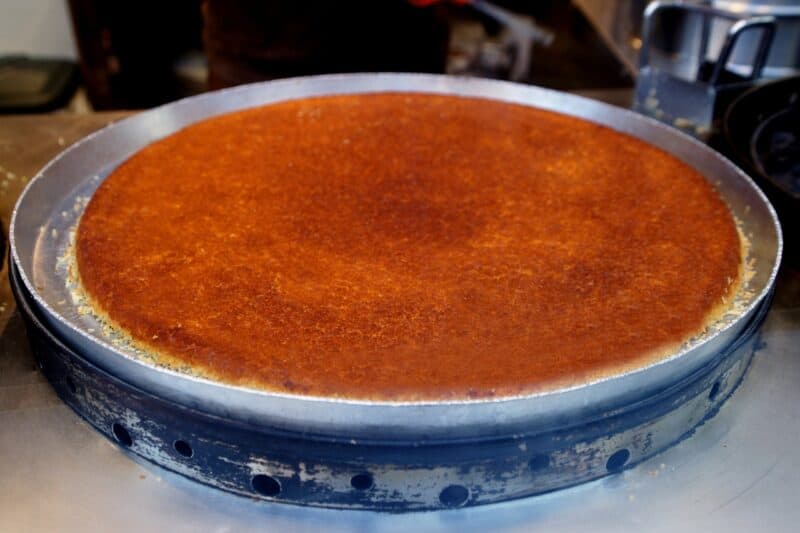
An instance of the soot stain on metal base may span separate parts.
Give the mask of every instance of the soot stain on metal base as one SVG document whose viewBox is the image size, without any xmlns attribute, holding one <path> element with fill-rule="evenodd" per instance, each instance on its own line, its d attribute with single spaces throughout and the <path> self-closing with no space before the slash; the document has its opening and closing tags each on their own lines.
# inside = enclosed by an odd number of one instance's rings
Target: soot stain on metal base
<svg viewBox="0 0 800 533">
<path fill-rule="evenodd" d="M 759 344 L 757 333 L 769 304 L 767 300 L 737 341 L 692 376 L 655 394 L 588 420 L 576 420 L 569 427 L 543 428 L 491 438 L 441 439 L 427 441 L 374 438 L 354 440 L 336 436 L 284 431 L 216 416 L 154 396 L 133 387 L 86 361 L 52 334 L 36 315 L 14 271 L 10 273 L 11 281 L 36 359 L 60 398 L 91 425 L 122 448 L 167 469 L 213 487 L 245 496 L 296 504 L 353 509 L 369 509 L 393 512 L 442 509 L 498 502 L 556 490 L 618 472 L 631 467 L 690 436 L 697 427 L 712 417 L 741 381 Z"/>
</svg>

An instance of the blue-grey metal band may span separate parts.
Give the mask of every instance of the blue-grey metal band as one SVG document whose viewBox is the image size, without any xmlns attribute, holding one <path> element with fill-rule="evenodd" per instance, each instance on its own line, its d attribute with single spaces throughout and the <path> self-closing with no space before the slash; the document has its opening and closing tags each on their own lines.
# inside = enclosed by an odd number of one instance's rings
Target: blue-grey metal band
<svg viewBox="0 0 800 533">
<path fill-rule="evenodd" d="M 770 304 L 767 298 L 737 338 L 693 374 L 663 389 L 599 413 L 588 412 L 565 426 L 533 425 L 516 432 L 469 438 L 404 439 L 379 433 L 351 438 L 340 435 L 296 432 L 241 421 L 190 408 L 141 390 L 97 367 L 59 339 L 41 320 L 12 263 L 10 270 L 11 283 L 39 366 L 62 400 L 99 431 L 125 449 L 160 466 L 216 488 L 247 496 L 304 505 L 397 511 L 445 508 L 498 502 L 563 488 L 622 470 L 652 456 L 690 435 L 694 429 L 715 414 L 741 381 L 759 344 L 758 331 Z"/>
</svg>

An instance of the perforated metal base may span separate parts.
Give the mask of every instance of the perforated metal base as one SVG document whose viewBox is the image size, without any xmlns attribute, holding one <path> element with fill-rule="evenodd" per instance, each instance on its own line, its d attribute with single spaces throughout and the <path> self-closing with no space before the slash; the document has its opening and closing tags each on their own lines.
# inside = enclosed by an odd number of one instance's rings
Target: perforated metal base
<svg viewBox="0 0 800 533">
<path fill-rule="evenodd" d="M 161 466 L 208 485 L 242 495 L 297 504 L 332 507 L 403 511 L 468 506 L 502 501 L 558 489 L 620 471 L 662 451 L 687 436 L 717 411 L 741 380 L 759 343 L 757 334 L 770 301 L 766 301 L 738 339 L 695 374 L 654 394 L 588 419 L 576 419 L 561 427 L 542 428 L 489 438 L 414 440 L 376 436 L 354 439 L 338 436 L 282 431 L 204 413 L 136 389 L 85 360 L 45 328 L 11 268 L 11 282 L 38 364 L 62 400 L 95 428 L 125 449 Z"/>
</svg>

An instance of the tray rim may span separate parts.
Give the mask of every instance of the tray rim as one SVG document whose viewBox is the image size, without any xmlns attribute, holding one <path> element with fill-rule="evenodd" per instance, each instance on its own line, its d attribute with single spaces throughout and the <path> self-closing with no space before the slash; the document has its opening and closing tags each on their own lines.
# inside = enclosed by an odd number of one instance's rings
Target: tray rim
<svg viewBox="0 0 800 533">
<path fill-rule="evenodd" d="M 365 417 L 372 422 L 369 426 L 391 432 L 400 429 L 420 429 L 390 424 L 385 415 L 407 407 L 416 412 L 407 414 L 412 417 L 422 415 L 434 418 L 448 415 L 442 409 L 475 406 L 503 406 L 541 400 L 546 397 L 560 396 L 602 384 L 616 383 L 623 378 L 640 376 L 655 368 L 663 368 L 678 359 L 688 357 L 697 347 L 679 351 L 665 358 L 633 370 L 570 386 L 525 395 L 478 399 L 399 401 L 373 400 L 310 396 L 261 390 L 223 384 L 171 370 L 143 361 L 130 358 L 121 351 L 66 321 L 37 291 L 21 259 L 17 241 L 17 222 L 30 191 L 66 158 L 97 139 L 134 124 L 157 118 L 166 111 L 201 105 L 212 99 L 231 101 L 240 95 L 306 87 L 333 87 L 341 90 L 314 92 L 310 94 L 334 94 L 407 90 L 448 94 L 466 94 L 548 109 L 599 123 L 632 136 L 639 137 L 634 130 L 644 128 L 664 135 L 669 144 L 682 144 L 711 158 L 724 167 L 755 195 L 769 216 L 776 243 L 774 260 L 764 287 L 737 319 L 723 329 L 724 331 L 748 318 L 774 286 L 782 254 L 783 242 L 777 215 L 763 193 L 748 176 L 729 161 L 700 142 L 674 129 L 635 113 L 580 97 L 551 90 L 499 81 L 435 75 L 381 73 L 377 74 L 340 74 L 295 78 L 246 85 L 184 99 L 136 115 L 102 128 L 72 145 L 52 160 L 27 184 L 12 212 L 10 228 L 10 256 L 34 302 L 57 330 L 61 327 L 72 329 L 81 342 L 98 345 L 105 350 L 145 368 L 145 372 L 155 372 L 190 386 L 200 383 L 269 400 L 302 404 L 307 409 L 341 406 L 346 411 L 361 410 L 372 411 Z M 438 434 L 440 429 L 450 435 L 461 432 L 464 421 L 456 416 L 441 428 L 434 424 L 422 424 L 424 435 Z M 498 409 L 489 409 L 480 417 L 468 416 L 470 427 L 477 423 L 484 431 L 494 424 Z M 324 416 L 308 427 L 337 429 L 342 425 Z M 202 405 L 204 398 L 180 391 L 175 400 Z M 587 118 L 569 105 L 597 110 L 601 117 Z M 303 425 L 308 421 L 277 418 L 275 424 Z M 519 100 L 521 94 L 531 99 L 550 99 L 543 106 Z M 588 405 L 573 405 L 565 411 L 585 412 Z M 377 82 L 377 88 L 352 90 L 352 86 L 366 85 Z M 242 413 L 246 419 L 262 419 L 258 412 Z M 214 407 L 230 415 L 230 409 L 222 403 Z M 309 96 L 302 94 L 274 99 L 278 101 Z M 194 119 L 201 120 L 220 113 L 212 111 Z M 611 124 L 604 113 L 618 119 L 622 124 Z M 683 157 L 660 144 L 660 148 L 685 161 Z M 501 416 L 498 423 L 505 426 L 508 421 Z M 525 419 L 524 413 L 519 413 L 515 420 Z M 248 107 L 234 105 L 230 110 Z M 331 418 L 344 421 L 339 414 Z M 90 359 L 105 368 L 103 362 Z M 710 340 L 702 339 L 700 347 Z M 134 378 L 133 384 L 143 385 Z M 363 423 L 363 413 L 357 418 Z M 651 383 L 639 388 L 653 387 Z M 559 412 L 561 418 L 569 413 Z"/>
</svg>

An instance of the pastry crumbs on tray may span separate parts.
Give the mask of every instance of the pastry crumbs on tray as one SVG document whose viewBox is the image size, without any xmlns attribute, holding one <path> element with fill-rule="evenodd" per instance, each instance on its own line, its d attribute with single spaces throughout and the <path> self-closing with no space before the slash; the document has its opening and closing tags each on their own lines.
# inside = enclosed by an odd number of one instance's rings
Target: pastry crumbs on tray
<svg viewBox="0 0 800 533">
<path fill-rule="evenodd" d="M 310 98 L 245 110 L 201 121 L 142 149 L 111 173 L 88 202 L 80 221 L 74 245 L 78 285 L 87 309 L 141 355 L 168 366 L 227 383 L 295 394 L 383 400 L 465 399 L 525 394 L 579 383 L 644 366 L 669 355 L 725 312 L 748 271 L 742 255 L 745 243 L 727 206 L 703 175 L 657 147 L 591 122 L 526 106 L 482 99 L 426 94 L 382 93 Z"/>
</svg>

